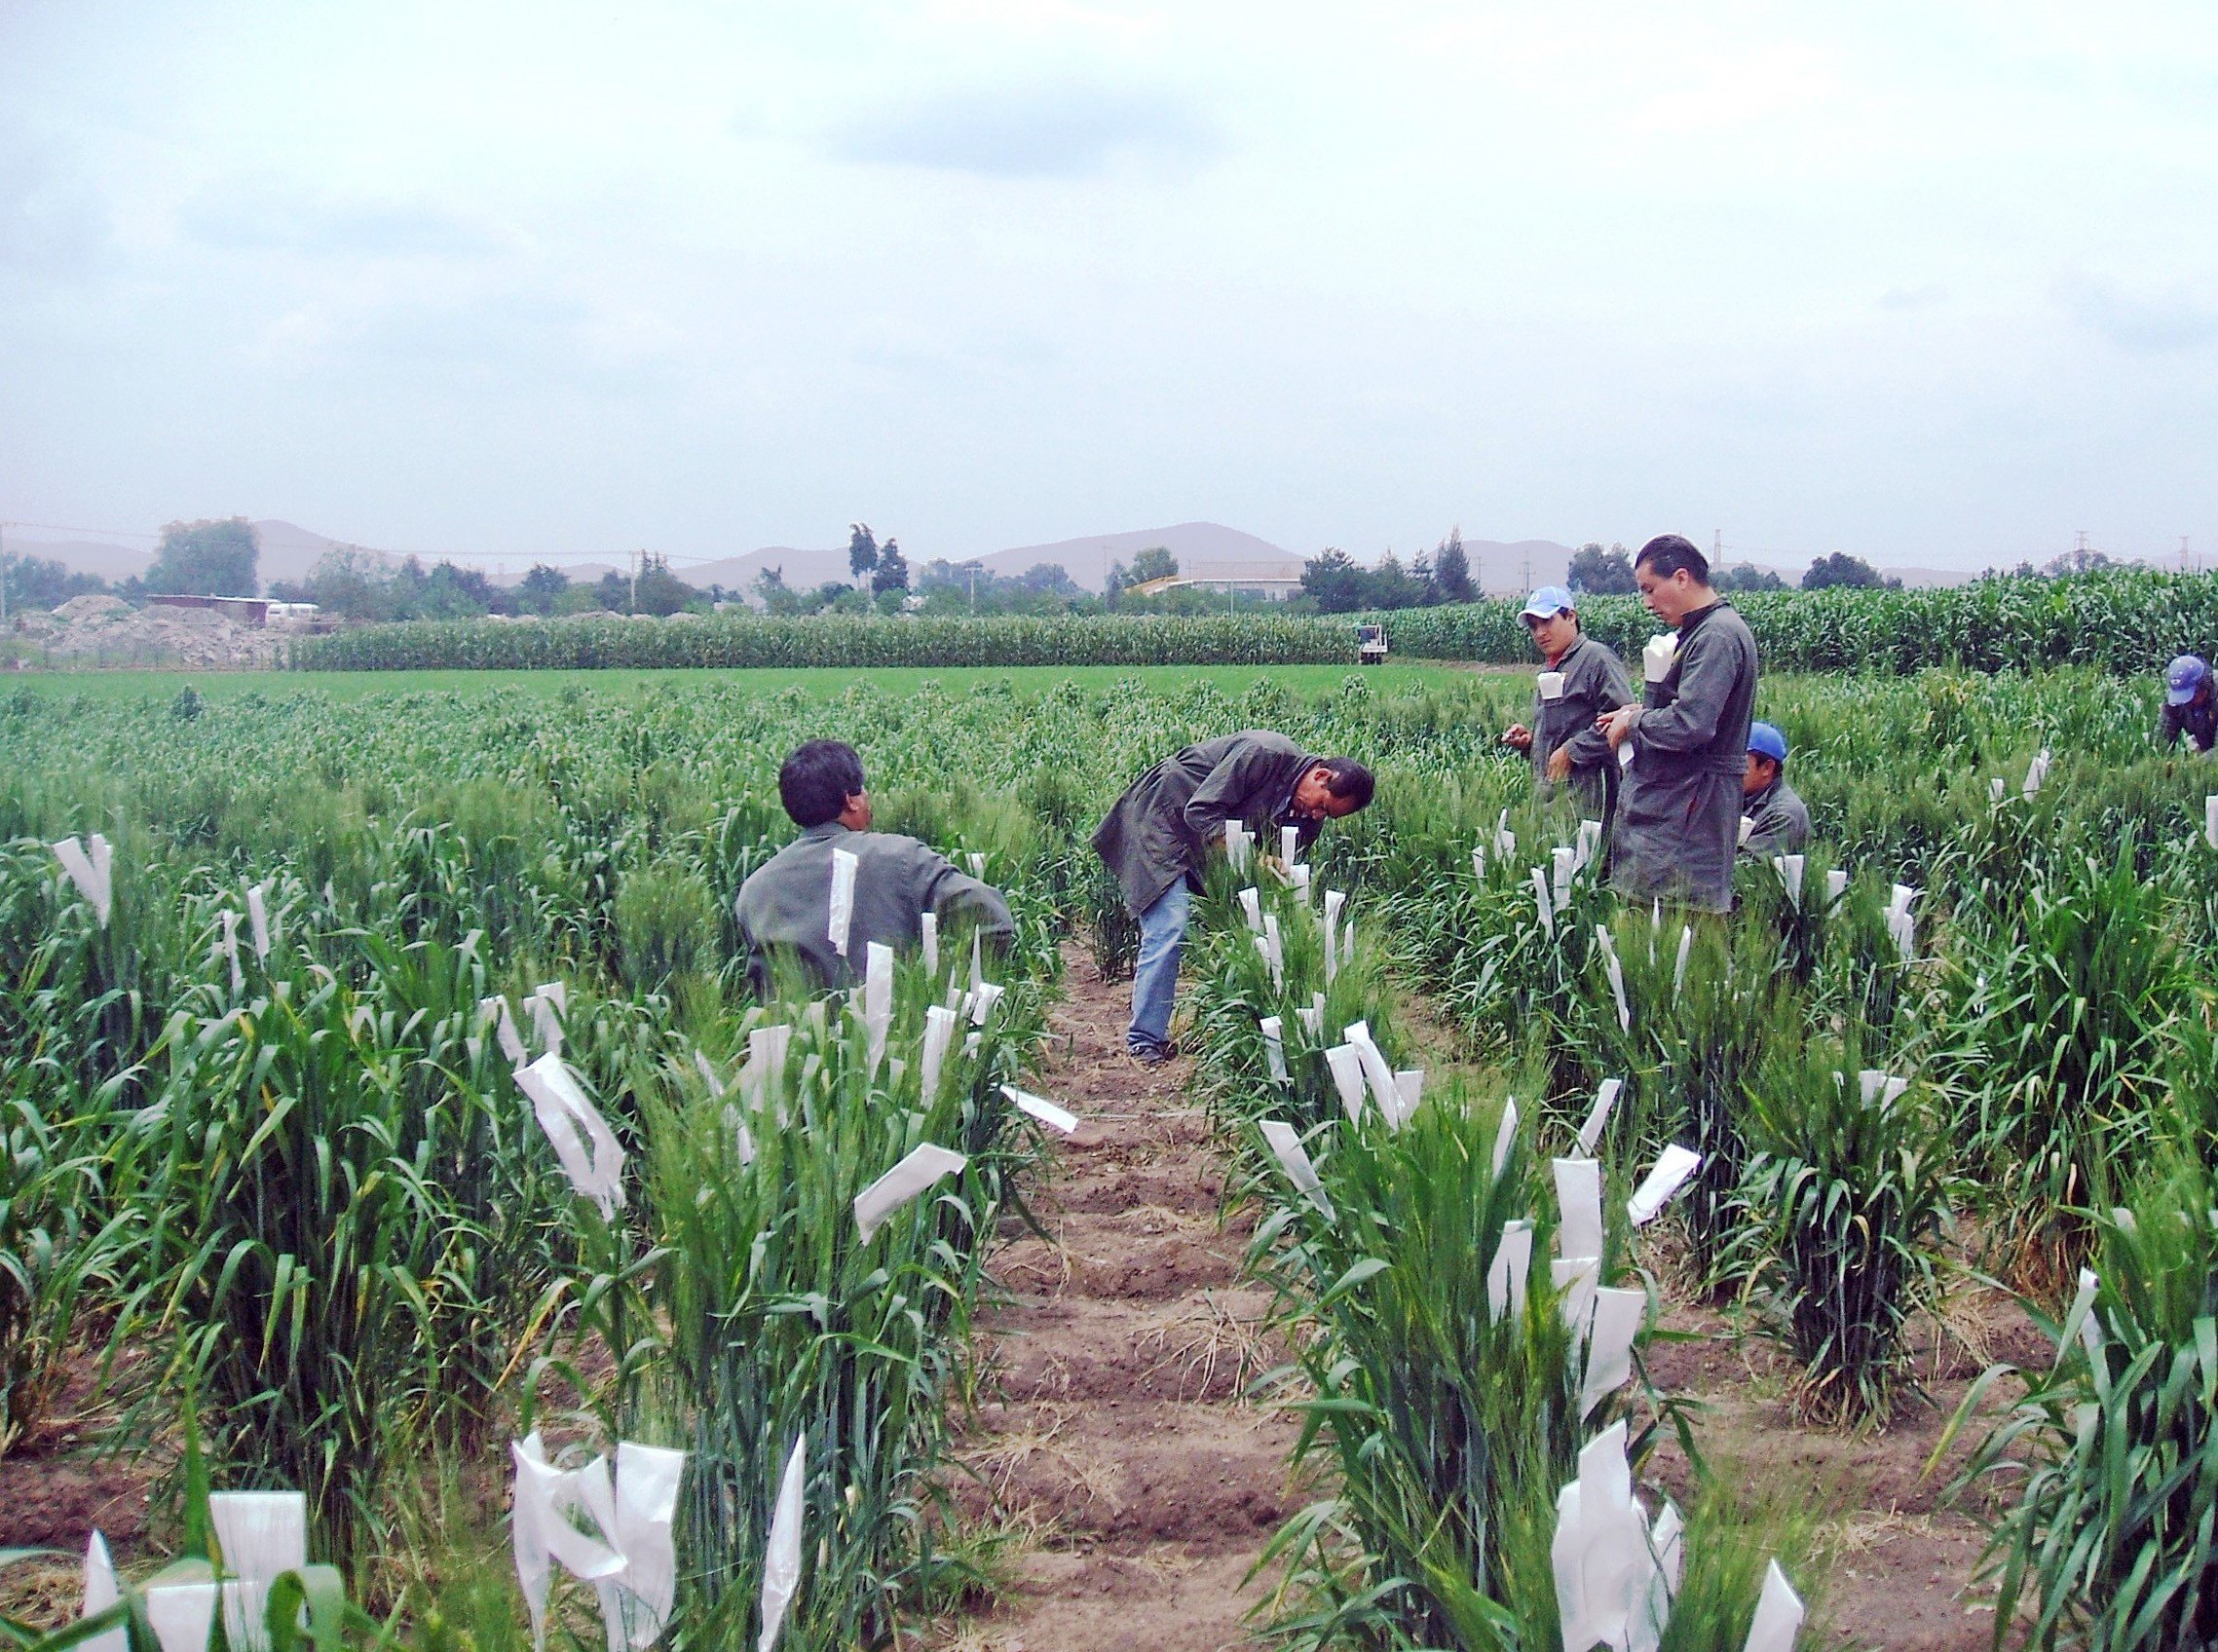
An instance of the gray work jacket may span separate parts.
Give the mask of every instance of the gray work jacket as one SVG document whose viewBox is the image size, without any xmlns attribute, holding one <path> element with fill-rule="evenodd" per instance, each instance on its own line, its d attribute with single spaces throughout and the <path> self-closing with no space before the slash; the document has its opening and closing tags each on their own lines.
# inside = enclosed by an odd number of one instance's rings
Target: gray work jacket
<svg viewBox="0 0 2218 1652">
<path fill-rule="evenodd" d="M 1743 812 L 1752 820 L 1751 832 L 1739 852 L 1766 865 L 1775 856 L 1802 852 L 1811 829 L 1807 807 L 1781 774 L 1768 788 L 1744 800 Z"/>
<path fill-rule="evenodd" d="M 1007 903 L 997 890 L 958 871 L 943 855 L 907 836 L 852 831 L 835 821 L 808 829 L 747 878 L 734 902 L 734 914 L 747 949 L 747 979 L 758 998 L 767 998 L 771 989 L 770 959 L 773 952 L 799 957 L 825 987 L 845 987 L 862 974 L 870 941 L 909 950 L 920 944 L 922 913 L 936 913 L 951 942 L 959 922 L 990 938 L 1008 938 L 1015 928 Z M 834 849 L 853 852 L 858 860 L 846 957 L 834 951 L 828 935 Z"/>
<path fill-rule="evenodd" d="M 1709 911 L 1728 912 L 1758 665 L 1754 640 L 1747 624 L 1730 604 L 1722 600 L 1683 620 L 1676 654 L 1663 681 L 1648 684 L 1628 740 L 1634 755 L 1624 776 L 1611 846 L 1613 880 L 1633 899 L 1673 898 Z"/>
<path fill-rule="evenodd" d="M 1530 752 L 1538 795 L 1547 799 L 1556 789 L 1547 777 L 1547 761 L 1557 748 L 1568 749 L 1571 767 L 1569 788 L 1582 809 L 1602 816 L 1616 776 L 1615 760 L 1604 735 L 1595 726 L 1597 717 L 1633 701 L 1628 676 L 1617 656 L 1602 643 L 1582 636 L 1550 667 L 1564 676 L 1562 696 L 1552 701 L 1541 698 L 1536 685 Z"/>
<path fill-rule="evenodd" d="M 1199 871 L 1210 844 L 1232 818 L 1272 837 L 1261 848 L 1276 853 L 1275 826 L 1297 824 L 1303 846 L 1316 838 L 1318 823 L 1287 819 L 1296 784 L 1317 761 L 1281 733 L 1254 729 L 1190 745 L 1154 765 L 1123 793 L 1092 839 L 1092 845 L 1121 884 L 1130 913 L 1141 916 L 1177 882 Z"/>
</svg>

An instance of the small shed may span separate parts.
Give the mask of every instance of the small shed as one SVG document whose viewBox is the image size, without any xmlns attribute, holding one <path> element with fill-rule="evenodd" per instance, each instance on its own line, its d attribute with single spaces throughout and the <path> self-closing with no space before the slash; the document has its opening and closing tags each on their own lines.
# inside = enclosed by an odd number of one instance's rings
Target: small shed
<svg viewBox="0 0 2218 1652">
<path fill-rule="evenodd" d="M 1358 625 L 1359 661 L 1366 665 L 1383 664 L 1388 653 L 1386 630 L 1383 624 L 1371 623 Z"/>
</svg>

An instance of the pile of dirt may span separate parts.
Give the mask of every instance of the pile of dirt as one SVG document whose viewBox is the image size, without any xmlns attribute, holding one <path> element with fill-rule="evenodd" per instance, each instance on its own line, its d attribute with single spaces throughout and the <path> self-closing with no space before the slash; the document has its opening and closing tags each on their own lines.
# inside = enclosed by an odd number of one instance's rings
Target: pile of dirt
<svg viewBox="0 0 2218 1652">
<path fill-rule="evenodd" d="M 291 631 L 282 625 L 253 626 L 212 610 L 155 606 L 137 609 L 112 595 L 89 594 L 73 597 L 50 613 L 12 614 L 3 643 L 13 644 L 18 665 L 178 665 L 197 668 L 266 667 L 279 663 Z"/>
</svg>

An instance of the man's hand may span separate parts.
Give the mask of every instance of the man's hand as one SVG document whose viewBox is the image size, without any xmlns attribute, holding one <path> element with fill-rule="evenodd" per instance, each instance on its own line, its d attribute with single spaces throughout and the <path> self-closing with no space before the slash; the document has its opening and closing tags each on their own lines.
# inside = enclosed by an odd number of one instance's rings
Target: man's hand
<svg viewBox="0 0 2218 1652">
<path fill-rule="evenodd" d="M 1549 756 L 1546 766 L 1547 776 L 1552 782 L 1562 783 L 1570 777 L 1571 764 L 1568 750 L 1563 747 L 1558 747 Z"/>
<path fill-rule="evenodd" d="M 1521 751 L 1528 751 L 1532 743 L 1532 732 L 1522 724 L 1512 726 L 1499 736 L 1500 743 Z"/>
<path fill-rule="evenodd" d="M 1610 748 L 1614 752 L 1620 748 L 1633 728 L 1637 716 L 1638 706 L 1629 705 L 1598 715 L 1595 727 L 1604 733 Z"/>
</svg>

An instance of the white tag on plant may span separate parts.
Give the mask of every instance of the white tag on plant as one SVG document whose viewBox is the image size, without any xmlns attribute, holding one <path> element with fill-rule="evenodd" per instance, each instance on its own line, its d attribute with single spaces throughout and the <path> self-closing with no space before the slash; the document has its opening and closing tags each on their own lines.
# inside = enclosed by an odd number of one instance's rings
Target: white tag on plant
<svg viewBox="0 0 2218 1652">
<path fill-rule="evenodd" d="M 938 938 L 938 921 L 936 914 L 927 911 L 920 916 L 921 951 L 927 974 L 936 977 L 939 966 Z"/>
<path fill-rule="evenodd" d="M 173 1583 L 149 1588 L 142 1594 L 146 1615 L 162 1652 L 207 1652 L 218 1598 L 216 1583 Z"/>
<path fill-rule="evenodd" d="M 807 1431 L 799 1436 L 783 1470 L 775 1499 L 765 1557 L 761 1601 L 762 1628 L 756 1652 L 771 1652 L 776 1643 L 787 1610 L 801 1580 Z"/>
<path fill-rule="evenodd" d="M 980 851 L 967 851 L 966 859 L 971 877 L 980 880 L 984 879 L 986 871 L 987 857 L 985 853 Z"/>
<path fill-rule="evenodd" d="M 1486 851 L 1483 845 L 1474 847 L 1472 851 L 1472 863 L 1475 879 L 1483 882 L 1485 879 Z"/>
<path fill-rule="evenodd" d="M 852 851 L 835 848 L 832 853 L 832 864 L 828 913 L 828 939 L 835 954 L 845 957 L 847 952 L 858 858 Z"/>
<path fill-rule="evenodd" d="M 1806 863 L 1806 856 L 1798 852 L 1773 857 L 1773 865 L 1786 886 L 1790 900 L 1798 907 L 1801 901 Z"/>
<path fill-rule="evenodd" d="M 1348 1023 L 1342 1036 L 1357 1052 L 1372 1097 L 1390 1128 L 1398 1128 L 1400 1121 L 1400 1095 L 1396 1087 L 1393 1070 L 1370 1033 L 1366 1021 Z"/>
<path fill-rule="evenodd" d="M 1560 1297 L 1560 1306 L 1562 1321 L 1572 1333 L 1574 1341 L 1583 1340 L 1591 1323 L 1594 1295 L 1599 1281 L 1599 1258 L 1587 1256 L 1556 1259 L 1551 1262 L 1552 1281 Z"/>
<path fill-rule="evenodd" d="M 981 982 L 976 990 L 970 1011 L 971 1025 L 983 1029 L 988 1023 L 995 1007 L 1005 991 L 1000 985 L 991 982 Z"/>
<path fill-rule="evenodd" d="M 1575 866 L 1582 869 L 1593 862 L 1599 850 L 1602 835 L 1602 822 L 1592 819 L 1582 819 L 1579 825 L 1575 846 Z"/>
<path fill-rule="evenodd" d="M 1041 1123 L 1067 1136 L 1074 1133 L 1079 1124 L 1078 1118 L 1068 1110 L 1044 1099 L 1008 1085 L 1002 1085 L 1001 1094 L 1022 1112 Z"/>
<path fill-rule="evenodd" d="M 894 1211 L 923 1193 L 947 1175 L 963 1171 L 968 1161 L 965 1155 L 927 1142 L 918 1146 L 857 1195 L 852 1204 L 861 1239 L 867 1243 Z"/>
<path fill-rule="evenodd" d="M 103 928 L 108 925 L 112 911 L 112 883 L 110 854 L 106 840 L 100 834 L 92 834 L 89 847 L 73 835 L 51 845 L 66 874 L 79 892 L 94 909 L 96 920 Z"/>
<path fill-rule="evenodd" d="M 1576 850 L 1568 846 L 1557 846 L 1552 850 L 1553 897 L 1555 908 L 1560 909 L 1569 902 L 1572 882 L 1576 868 Z"/>
<path fill-rule="evenodd" d="M 1394 1121 L 1397 1126 L 1408 1121 L 1421 1105 L 1425 1070 L 1395 1070 L 1394 1081 L 1398 1099 L 1397 1116 Z"/>
<path fill-rule="evenodd" d="M 545 1053 L 560 1056 L 564 1046 L 563 1019 L 567 1009 L 567 986 L 558 981 L 539 985 L 525 1000 L 525 1008 L 534 1021 L 536 1032 Z"/>
<path fill-rule="evenodd" d="M 110 1552 L 101 1533 L 94 1528 L 88 1542 L 83 1567 L 83 1589 L 80 1619 L 93 1618 L 116 1605 L 121 1597 Z M 128 1628 L 120 1624 L 77 1643 L 83 1652 L 128 1652 Z"/>
<path fill-rule="evenodd" d="M 620 1441 L 616 1451 L 615 1528 L 611 1534 L 623 1560 L 623 1570 L 596 1585 L 610 1641 L 642 1652 L 660 1635 L 674 1604 L 676 1588 L 674 1524 L 686 1452 Z"/>
<path fill-rule="evenodd" d="M 958 1023 L 955 1011 L 937 1004 L 927 1006 L 921 1044 L 921 1102 L 928 1108 L 936 1099 L 939 1091 L 946 1056 L 952 1045 Z"/>
<path fill-rule="evenodd" d="M 1254 886 L 1241 888 L 1238 895 L 1247 928 L 1257 934 L 1262 933 L 1262 915 L 1260 905 L 1259 889 Z"/>
<path fill-rule="evenodd" d="M 1628 1202 L 1628 1214 L 1635 1226 L 1641 1226 L 1654 1220 L 1701 1166 L 1704 1156 L 1679 1145 L 1672 1144 L 1665 1146 L 1656 1164 Z"/>
<path fill-rule="evenodd" d="M 863 989 L 863 1020 L 866 1032 L 868 1070 L 874 1077 L 883 1056 L 890 1028 L 894 980 L 894 956 L 892 947 L 879 942 L 868 942 L 866 946 L 866 971 Z"/>
<path fill-rule="evenodd" d="M 2205 801 L 2204 835 L 2206 844 L 2214 849 L 2218 849 L 2218 795 L 2209 795 Z"/>
<path fill-rule="evenodd" d="M 1592 1156 L 1602 1135 L 1615 1101 L 1623 1089 L 1623 1080 L 1612 1076 L 1602 1081 L 1588 1114 L 1577 1135 L 1577 1145 L 1581 1156 Z"/>
<path fill-rule="evenodd" d="M 1555 911 L 1550 895 L 1548 877 L 1541 868 L 1534 866 L 1530 872 L 1530 879 L 1535 892 L 1537 917 L 1546 934 L 1553 940 L 1555 932 Z"/>
<path fill-rule="evenodd" d="M 1329 1068 L 1345 1113 L 1352 1122 L 1360 1122 L 1363 1114 L 1365 1083 L 1361 1058 L 1353 1044 L 1344 1043 L 1328 1048 L 1325 1052 Z"/>
<path fill-rule="evenodd" d="M 620 1177 L 625 1155 L 617 1138 L 558 1055 L 550 1053 L 516 1070 L 513 1077 L 533 1103 L 535 1114 L 575 1190 L 597 1204 L 605 1220 L 626 1204 Z"/>
<path fill-rule="evenodd" d="M 244 977 L 240 959 L 237 933 L 240 914 L 227 907 L 220 910 L 218 914 L 220 928 L 219 948 L 228 961 L 231 992 L 235 997 L 243 993 Z"/>
<path fill-rule="evenodd" d="M 1573 1159 L 1558 1158 L 1551 1161 L 1560 1217 L 1557 1240 L 1559 1255 L 1565 1258 L 1600 1257 L 1603 1247 L 1603 1228 L 1601 1205 L 1601 1174 L 1599 1161 L 1590 1158 Z"/>
<path fill-rule="evenodd" d="M 1505 1101 L 1492 1150 L 1490 1169 L 1491 1178 L 1497 1181 L 1501 1178 L 1515 1145 L 1519 1126 L 1519 1114 L 1514 1096 Z"/>
<path fill-rule="evenodd" d="M 267 880 L 264 883 L 248 886 L 245 893 L 252 947 L 258 961 L 266 963 L 272 942 L 266 901 L 267 892 L 272 885 Z"/>
<path fill-rule="evenodd" d="M 1775 1558 L 1768 1563 L 1762 1590 L 1744 1652 L 1791 1652 L 1804 1618 L 1804 1606 Z"/>
<path fill-rule="evenodd" d="M 1849 881 L 1849 873 L 1844 869 L 1831 869 L 1826 874 L 1826 897 L 1828 908 L 1836 903 L 1844 896 Z"/>
<path fill-rule="evenodd" d="M 1289 869 L 1295 864 L 1299 850 L 1299 828 L 1296 826 L 1281 826 L 1280 831 L 1280 843 L 1281 860 Z"/>
<path fill-rule="evenodd" d="M 1533 1243 L 1532 1222 L 1520 1219 L 1505 1223 L 1487 1272 L 1489 1323 L 1499 1323 L 1505 1315 L 1523 1316 Z"/>
<path fill-rule="evenodd" d="M 1599 1288 L 1595 1295 L 1592 1325 L 1580 1399 L 1580 1415 L 1583 1421 L 1603 1399 L 1623 1385 L 1632 1376 L 1632 1349 L 1645 1317 L 1647 1298 L 1644 1291 Z"/>
<path fill-rule="evenodd" d="M 1259 1024 L 1264 1046 L 1268 1073 L 1273 1083 L 1282 1086 L 1290 1084 L 1290 1075 L 1285 1059 L 1283 1037 L 1283 1022 L 1281 1017 L 1274 1015 L 1259 1018 Z"/>
<path fill-rule="evenodd" d="M 1336 1214 L 1297 1132 L 1291 1124 L 1276 1120 L 1262 1120 L 1259 1129 L 1291 1184 L 1311 1203 L 1328 1221 L 1336 1220 Z"/>
</svg>

